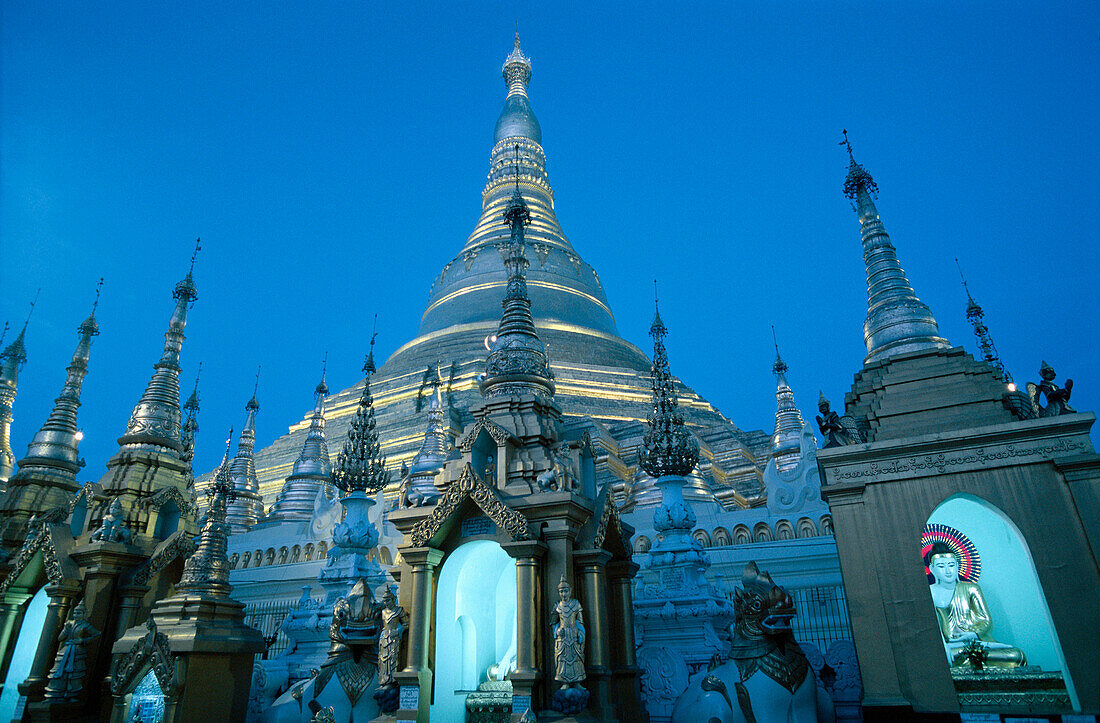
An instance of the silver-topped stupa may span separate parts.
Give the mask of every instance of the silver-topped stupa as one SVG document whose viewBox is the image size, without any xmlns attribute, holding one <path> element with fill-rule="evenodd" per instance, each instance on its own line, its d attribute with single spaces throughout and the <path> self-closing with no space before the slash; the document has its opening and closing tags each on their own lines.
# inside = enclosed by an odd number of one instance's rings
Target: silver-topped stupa
<svg viewBox="0 0 1100 723">
<path fill-rule="evenodd" d="M 21 330 L 14 340 L 0 352 L 0 492 L 2 492 L 15 467 L 14 453 L 10 441 L 10 430 L 13 419 L 13 408 L 18 386 L 18 374 L 26 363 L 25 336 L 26 330 L 37 299 L 37 293 L 35 301 L 31 302 L 31 308 Z M 4 331 L 6 333 L 8 326 L 5 322 Z"/>
<path fill-rule="evenodd" d="M 878 189 L 872 177 L 854 158 L 845 133 L 845 144 L 848 148 L 850 163 L 844 186 L 844 194 L 854 202 L 860 223 L 868 290 L 868 311 L 864 326 L 864 336 L 867 350 L 866 363 L 914 351 L 950 347 L 949 342 L 939 336 L 938 324 L 931 311 L 916 295 L 906 276 L 873 201 Z"/>
<path fill-rule="evenodd" d="M 781 471 L 797 464 L 801 448 L 800 438 L 805 424 L 801 414 L 795 403 L 793 393 L 785 376 L 789 368 L 782 359 L 776 343 L 776 359 L 771 368 L 777 379 L 775 424 L 772 439 L 772 455 Z"/>
<path fill-rule="evenodd" d="M 193 278 L 194 262 L 200 247 L 198 239 L 188 273 L 176 286 L 172 294 L 176 304 L 166 332 L 162 356 L 154 366 L 154 373 L 131 415 L 124 433 L 118 441 L 123 448 L 131 450 L 140 448 L 158 452 L 169 451 L 177 455 L 182 451 L 179 374 L 181 370 L 180 361 L 188 310 L 198 297 Z"/>
<path fill-rule="evenodd" d="M 95 313 L 99 298 L 99 286 L 97 286 L 96 299 L 91 312 L 78 328 L 79 340 L 67 370 L 66 381 L 47 420 L 35 435 L 28 447 L 27 455 L 19 462 L 20 471 L 36 467 L 47 468 L 51 474 L 63 476 L 76 484 L 75 475 L 84 465 L 84 461 L 78 457 L 78 445 L 81 435 L 77 426 L 77 412 L 80 405 L 80 392 L 87 371 L 93 337 L 100 335 Z"/>
<path fill-rule="evenodd" d="M 291 475 L 287 477 L 272 508 L 269 519 L 290 520 L 310 520 L 314 514 L 317 495 L 323 486 L 330 483 L 332 470 L 325 433 L 325 400 L 329 392 L 323 370 L 322 377 L 314 391 L 315 403 L 308 432 L 300 453 L 294 464 Z"/>
<path fill-rule="evenodd" d="M 259 374 L 257 372 L 257 386 L 252 397 L 246 405 L 246 421 L 239 438 L 237 454 L 230 464 L 228 474 L 234 488 L 235 498 L 227 507 L 227 519 L 234 533 L 246 532 L 264 516 L 264 507 L 259 491 L 253 456 L 255 441 L 255 419 L 260 407 L 257 398 Z"/>
</svg>

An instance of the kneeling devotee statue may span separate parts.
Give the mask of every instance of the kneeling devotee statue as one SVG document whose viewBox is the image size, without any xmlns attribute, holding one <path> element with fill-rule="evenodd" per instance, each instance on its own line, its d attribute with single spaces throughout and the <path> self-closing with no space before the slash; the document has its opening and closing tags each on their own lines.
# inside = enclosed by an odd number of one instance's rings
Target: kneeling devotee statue
<svg viewBox="0 0 1100 723">
<path fill-rule="evenodd" d="M 1027 665 L 1024 652 L 1010 645 L 995 641 L 992 636 L 993 621 L 981 589 L 976 583 L 959 579 L 959 558 L 949 545 L 936 541 L 927 553 L 925 562 L 934 580 L 930 589 L 946 651 L 952 667 L 988 667 L 1009 668 Z M 974 662 L 975 643 L 981 646 L 980 662 Z"/>
</svg>

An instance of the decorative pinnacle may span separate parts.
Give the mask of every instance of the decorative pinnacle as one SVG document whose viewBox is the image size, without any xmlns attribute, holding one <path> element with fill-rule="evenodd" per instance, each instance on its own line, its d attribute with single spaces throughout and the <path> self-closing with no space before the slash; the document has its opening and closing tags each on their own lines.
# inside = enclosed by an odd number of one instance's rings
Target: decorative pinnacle
<svg viewBox="0 0 1100 723">
<path fill-rule="evenodd" d="M 18 463 L 21 470 L 30 467 L 48 467 L 55 473 L 59 471 L 75 482 L 75 473 L 85 464 L 78 456 L 78 443 L 81 437 L 77 424 L 77 415 L 83 381 L 87 372 L 92 339 L 100 333 L 93 313 L 77 328 L 80 339 L 67 369 L 66 381 L 48 418 L 28 446 L 27 455 Z"/>
<path fill-rule="evenodd" d="M 369 352 L 364 361 L 363 372 L 368 376 L 372 374 L 376 371 L 376 367 L 373 356 L 373 352 L 377 334 L 377 313 L 374 317 L 372 333 Z"/>
<path fill-rule="evenodd" d="M 958 259 L 955 260 L 963 286 L 968 298 L 966 313 L 967 319 L 972 325 L 977 342 L 983 356 L 984 361 L 999 371 L 1003 379 L 1010 385 L 1015 385 L 1012 377 L 1000 358 L 988 328 L 984 323 L 984 312 L 982 308 L 972 297 Z"/>
<path fill-rule="evenodd" d="M 36 290 L 35 298 L 30 303 L 30 308 L 29 310 L 23 326 L 23 331 L 25 331 L 30 320 L 33 314 L 35 307 L 40 295 L 41 287 Z"/>
<path fill-rule="evenodd" d="M 229 458 L 234 430 L 231 426 L 228 432 L 222 459 L 213 481 L 207 488 L 205 493 L 209 499 L 221 493 L 227 503 L 236 500 L 236 490 L 230 479 L 229 472 L 230 463 Z"/>
<path fill-rule="evenodd" d="M 257 398 L 258 390 L 258 383 L 262 366 L 263 365 L 258 365 L 257 371 L 255 377 L 254 388 L 254 392 L 250 400 L 246 405 L 246 410 L 250 410 L 256 412 L 258 412 L 260 408 Z"/>
<path fill-rule="evenodd" d="M 861 185 L 869 196 L 877 198 L 878 188 L 870 174 L 858 163 L 854 159 L 852 149 L 846 129 L 842 131 L 845 139 L 838 144 L 845 146 L 849 154 L 850 162 L 848 173 L 844 185 L 844 195 L 851 200 L 857 200 Z"/>
<path fill-rule="evenodd" d="M 853 207 L 859 218 L 868 292 L 868 309 L 864 324 L 864 337 L 867 350 L 866 363 L 912 352 L 948 348 L 950 343 L 940 336 L 937 322 L 928 306 L 920 301 L 907 278 L 872 198 L 878 190 L 870 174 L 852 157 L 844 186 L 845 196 L 856 201 Z M 843 145 L 850 147 L 846 137 Z"/>
<path fill-rule="evenodd" d="M 385 468 L 386 460 L 382 453 L 370 386 L 371 368 L 365 379 L 363 392 L 357 409 L 349 427 L 345 441 L 332 473 L 333 483 L 345 493 L 369 491 L 376 492 L 389 484 L 389 473 Z M 372 355 L 368 355 L 369 366 L 373 367 Z M 374 341 L 372 336 L 372 350 Z"/>
<path fill-rule="evenodd" d="M 652 399 L 653 407 L 648 418 L 648 428 L 643 438 L 643 446 L 640 455 L 640 466 L 653 477 L 671 476 L 686 476 L 694 470 L 698 461 L 698 444 L 686 427 L 678 406 L 675 388 L 663 339 L 667 331 L 657 312 L 649 333 L 654 340 L 654 350 L 652 372 Z"/>
<path fill-rule="evenodd" d="M 552 395 L 554 389 L 546 351 L 534 325 L 525 274 L 529 264 L 525 254 L 524 228 L 530 221 L 530 212 L 518 186 L 518 161 L 519 147 L 517 143 L 514 147 L 516 157 L 516 187 L 508 202 L 504 215 L 511 231 L 508 250 L 503 262 L 508 274 L 506 293 L 502 301 L 503 313 L 486 362 L 486 370 L 480 385 L 483 396 L 497 396 L 525 391 L 539 395 Z"/>
<path fill-rule="evenodd" d="M 509 90 L 508 95 L 518 94 L 526 96 L 526 86 L 531 77 L 531 61 L 522 53 L 517 23 L 517 27 L 514 39 L 514 47 L 511 53 L 506 59 L 502 68 L 502 75 L 508 84 Z"/>
<path fill-rule="evenodd" d="M 321 377 L 320 381 L 315 389 L 315 395 L 326 395 L 330 392 L 326 382 L 327 360 L 328 353 L 326 350 L 323 360 Z"/>
<path fill-rule="evenodd" d="M 654 278 L 654 289 L 655 315 L 651 325 L 649 334 L 655 341 L 667 335 L 667 330 L 659 314 L 658 282 Z"/>
<path fill-rule="evenodd" d="M 6 334 L 9 328 L 9 322 L 5 321 L 2 332 L 0 332 L 0 345 L 2 345 L 5 338 L 6 338 Z"/>
<path fill-rule="evenodd" d="M 17 375 L 24 365 L 27 359 L 24 342 L 25 333 L 41 291 L 40 287 L 36 292 L 34 299 L 30 304 L 30 309 L 20 332 L 12 343 L 7 346 L 0 354 L 0 375 L 7 379 L 13 385 Z"/>
<path fill-rule="evenodd" d="M 208 507 L 195 552 L 186 560 L 181 578 L 177 588 L 179 594 L 195 594 L 220 598 L 226 597 L 233 588 L 229 583 L 229 563 L 227 555 L 227 540 L 230 533 L 230 526 L 226 521 L 228 504 L 237 498 L 229 473 L 229 456 L 232 434 L 231 428 L 222 461 L 212 483 L 207 487 Z"/>
<path fill-rule="evenodd" d="M 196 259 L 198 254 L 201 249 L 201 239 L 197 238 L 195 244 L 195 248 L 191 257 L 188 273 L 176 286 L 173 293 L 173 298 L 179 300 L 186 299 L 185 303 L 192 304 L 197 298 L 197 291 L 193 281 L 193 272 Z"/>
<path fill-rule="evenodd" d="M 774 325 L 771 325 L 771 329 L 773 337 L 773 342 L 776 352 L 776 360 L 773 364 L 772 369 L 774 374 L 779 375 L 784 374 L 788 369 L 788 367 L 781 357 L 778 346 Z"/>
<path fill-rule="evenodd" d="M 200 400 L 198 391 L 199 389 L 199 381 L 204 363 L 200 361 L 197 368 L 193 390 L 183 408 L 188 411 L 190 417 L 199 410 L 199 404 Z"/>
</svg>

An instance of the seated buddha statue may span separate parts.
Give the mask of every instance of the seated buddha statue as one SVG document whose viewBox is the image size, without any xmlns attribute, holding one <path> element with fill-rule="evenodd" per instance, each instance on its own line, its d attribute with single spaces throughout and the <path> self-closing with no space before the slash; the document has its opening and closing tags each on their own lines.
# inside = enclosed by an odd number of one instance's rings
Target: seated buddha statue
<svg viewBox="0 0 1100 723">
<path fill-rule="evenodd" d="M 959 559 L 947 544 L 936 542 L 926 555 L 925 562 L 934 579 L 930 588 L 947 656 L 952 667 L 972 667 L 970 656 L 965 649 L 971 641 L 978 641 L 985 651 L 984 665 L 989 667 L 1010 668 L 1026 665 L 1026 657 L 1020 649 L 992 639 L 993 622 L 981 589 L 977 583 L 959 580 Z"/>
</svg>

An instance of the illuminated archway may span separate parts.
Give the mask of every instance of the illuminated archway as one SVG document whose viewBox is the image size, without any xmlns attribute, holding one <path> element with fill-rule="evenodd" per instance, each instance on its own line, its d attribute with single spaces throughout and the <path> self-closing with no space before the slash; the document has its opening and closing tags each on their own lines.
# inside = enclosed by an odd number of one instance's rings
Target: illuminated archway
<svg viewBox="0 0 1100 723">
<path fill-rule="evenodd" d="M 992 503 L 971 494 L 961 493 L 950 497 L 937 506 L 926 522 L 945 525 L 959 531 L 971 541 L 981 557 L 981 573 L 977 583 L 981 588 L 993 622 L 992 636 L 998 641 L 1017 647 L 1026 654 L 1029 665 L 1039 666 L 1045 671 L 1061 671 L 1075 710 L 1079 706 L 1044 593 L 1041 586 L 1027 541 L 1009 517 Z"/>
<path fill-rule="evenodd" d="M 49 599 L 43 587 L 29 601 L 22 623 L 0 697 L 0 721 L 12 721 L 19 694 L 17 688 L 28 676 L 42 631 Z"/>
<path fill-rule="evenodd" d="M 432 720 L 460 721 L 465 719 L 466 695 L 487 679 L 486 672 L 489 666 L 514 659 L 516 647 L 515 633 L 516 611 L 516 569 L 514 560 L 494 541 L 474 540 L 461 545 L 444 560 L 438 580 L 436 603 L 434 671 L 435 691 L 430 713 Z"/>
</svg>

